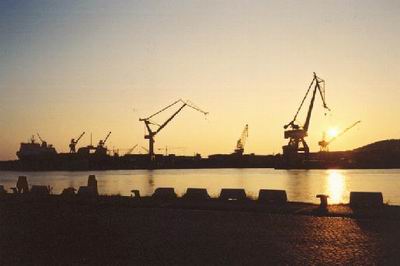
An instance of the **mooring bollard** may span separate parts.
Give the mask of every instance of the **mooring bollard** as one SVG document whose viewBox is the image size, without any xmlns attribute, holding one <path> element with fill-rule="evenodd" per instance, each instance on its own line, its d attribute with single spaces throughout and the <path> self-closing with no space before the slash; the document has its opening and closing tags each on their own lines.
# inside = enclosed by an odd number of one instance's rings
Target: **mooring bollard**
<svg viewBox="0 0 400 266">
<path fill-rule="evenodd" d="M 328 201 L 326 200 L 330 197 L 327 195 L 323 194 L 319 194 L 315 196 L 320 199 L 320 204 L 319 208 L 322 210 L 327 210 L 328 205 Z"/>
</svg>

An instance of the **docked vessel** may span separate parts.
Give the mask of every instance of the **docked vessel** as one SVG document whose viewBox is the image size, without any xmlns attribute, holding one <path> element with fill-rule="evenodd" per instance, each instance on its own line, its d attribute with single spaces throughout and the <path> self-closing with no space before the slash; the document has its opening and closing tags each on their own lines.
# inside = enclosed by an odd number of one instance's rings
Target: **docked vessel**
<svg viewBox="0 0 400 266">
<path fill-rule="evenodd" d="M 16 154 L 18 158 L 22 161 L 39 160 L 46 160 L 54 158 L 57 156 L 57 152 L 53 145 L 49 144 L 45 141 L 44 141 L 39 137 L 41 141 L 41 143 L 37 143 L 34 136 L 32 136 L 29 143 L 22 143 L 20 144 L 20 148 L 17 152 Z"/>
</svg>

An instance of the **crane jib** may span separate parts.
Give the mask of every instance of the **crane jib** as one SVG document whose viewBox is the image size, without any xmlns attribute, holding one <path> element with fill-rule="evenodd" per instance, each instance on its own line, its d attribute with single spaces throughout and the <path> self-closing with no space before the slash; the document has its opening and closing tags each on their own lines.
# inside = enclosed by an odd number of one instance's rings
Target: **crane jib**
<svg viewBox="0 0 400 266">
<path fill-rule="evenodd" d="M 188 106 L 206 115 L 208 113 L 206 112 L 205 112 L 188 101 L 184 101 L 181 99 L 176 100 L 176 101 L 153 114 L 146 118 L 140 118 L 139 121 L 143 121 L 149 134 L 145 135 L 145 139 L 149 139 L 149 154 L 151 159 L 153 159 L 154 155 L 154 142 L 155 142 L 154 138 L 168 123 L 172 121 L 177 114 L 186 106 Z M 150 121 L 150 119 L 159 114 L 163 112 L 173 106 L 177 104 L 178 103 L 182 103 L 182 106 L 169 117 L 165 122 L 160 125 Z M 158 126 L 159 127 L 155 130 L 154 130 L 149 126 L 152 125 Z"/>
</svg>

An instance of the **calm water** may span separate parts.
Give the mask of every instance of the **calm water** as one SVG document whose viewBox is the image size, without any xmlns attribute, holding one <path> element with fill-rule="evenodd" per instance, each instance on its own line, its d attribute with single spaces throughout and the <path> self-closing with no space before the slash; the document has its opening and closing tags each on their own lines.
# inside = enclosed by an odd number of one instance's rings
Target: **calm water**
<svg viewBox="0 0 400 266">
<path fill-rule="evenodd" d="M 329 203 L 348 203 L 350 191 L 378 191 L 383 192 L 385 202 L 392 204 L 400 205 L 400 169 L 392 170 L 292 170 L 254 169 L 197 169 L 195 170 L 135 170 L 87 172 L 16 172 L 0 171 L 0 184 L 6 188 L 15 187 L 16 181 L 19 175 L 26 175 L 30 185 L 35 184 L 49 185 L 53 187 L 53 193 L 58 194 L 65 188 L 72 186 L 76 188 L 86 184 L 88 175 L 95 174 L 98 180 L 99 192 L 103 194 L 113 194 L 130 195 L 131 189 L 139 189 L 142 195 L 151 195 L 157 187 L 174 187 L 178 195 L 183 195 L 188 187 L 207 188 L 210 195 L 217 197 L 221 188 L 244 188 L 250 197 L 257 198 L 258 192 L 260 188 L 281 189 L 287 190 L 289 201 L 318 202 L 314 195 L 322 193 L 330 196 Z"/>
</svg>

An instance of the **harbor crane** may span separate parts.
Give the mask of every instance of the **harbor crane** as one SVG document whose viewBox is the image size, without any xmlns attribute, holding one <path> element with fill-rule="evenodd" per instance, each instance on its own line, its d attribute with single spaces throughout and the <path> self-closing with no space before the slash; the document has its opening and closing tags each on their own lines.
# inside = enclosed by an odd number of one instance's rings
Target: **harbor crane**
<svg viewBox="0 0 400 266">
<path fill-rule="evenodd" d="M 244 147 L 246 143 L 248 136 L 248 124 L 246 124 L 245 127 L 242 132 L 241 136 L 237 142 L 236 147 L 234 151 L 234 154 L 241 155 L 243 155 L 244 151 Z"/>
<path fill-rule="evenodd" d="M 105 144 L 111 134 L 111 130 L 107 135 L 105 139 L 103 140 L 99 140 L 99 142 L 96 148 L 95 149 L 95 154 L 100 155 L 98 156 L 103 156 L 107 154 L 107 150 L 105 146 Z"/>
<path fill-rule="evenodd" d="M 187 106 L 204 114 L 205 115 L 209 114 L 208 113 L 195 106 L 195 105 L 188 101 L 184 101 L 180 99 L 176 101 L 160 110 L 146 118 L 140 118 L 139 121 L 143 121 L 147 130 L 147 134 L 143 137 L 149 140 L 149 147 L 148 151 L 150 159 L 153 160 L 154 158 L 154 144 L 155 140 L 154 139 L 157 134 L 186 106 Z M 178 104 L 182 104 L 176 112 L 174 113 L 163 123 L 161 125 L 151 121 L 152 118 L 157 115 L 174 106 Z M 154 126 L 158 128 L 153 130 L 150 126 Z"/>
<path fill-rule="evenodd" d="M 86 133 L 84 132 L 75 140 L 73 137 L 71 140 L 70 145 L 69 143 L 70 153 L 76 153 L 76 146 L 77 144 L 84 135 Z"/>
<path fill-rule="evenodd" d="M 317 91 L 318 91 L 321 97 L 324 109 L 330 111 L 326 103 L 325 94 L 325 81 L 317 76 L 315 72 L 313 74 L 313 78 L 303 99 L 292 121 L 285 125 L 284 138 L 289 140 L 288 145 L 283 146 L 283 153 L 284 157 L 289 158 L 296 157 L 299 153 L 303 153 L 305 159 L 308 159 L 309 153 L 309 147 L 304 138 L 308 136 L 308 131 Z M 312 94 L 305 122 L 303 126 L 297 125 L 296 120 L 298 115 L 303 106 L 303 105 L 311 90 L 312 90 Z"/>
<path fill-rule="evenodd" d="M 104 148 L 104 146 L 106 142 L 111 134 L 111 131 L 110 131 L 104 140 L 100 140 L 97 147 L 100 148 Z"/>
<path fill-rule="evenodd" d="M 362 122 L 361 121 L 357 121 L 345 129 L 328 141 L 325 140 L 325 133 L 323 133 L 323 137 L 321 141 L 318 142 L 318 144 L 320 147 L 320 151 L 323 152 L 328 152 L 329 150 L 329 145 L 334 141 L 340 137 L 348 131 L 350 130 L 358 124 Z"/>
</svg>

